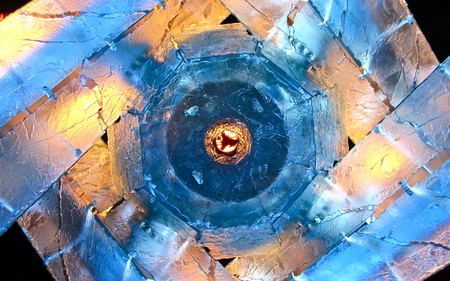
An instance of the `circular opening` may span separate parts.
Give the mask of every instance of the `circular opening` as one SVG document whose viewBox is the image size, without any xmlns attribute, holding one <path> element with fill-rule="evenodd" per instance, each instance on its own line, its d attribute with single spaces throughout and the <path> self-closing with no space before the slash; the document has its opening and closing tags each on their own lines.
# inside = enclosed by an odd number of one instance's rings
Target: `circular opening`
<svg viewBox="0 0 450 281">
<path fill-rule="evenodd" d="M 229 121 L 213 125 L 206 134 L 205 139 L 205 148 L 209 155 L 217 162 L 224 164 L 237 164 L 247 155 L 248 155 L 251 149 L 251 139 L 249 131 L 245 124 L 238 121 L 233 122 Z"/>
<path fill-rule="evenodd" d="M 185 89 L 186 95 L 174 105 L 172 100 L 166 105 L 174 109 L 169 114 L 159 106 L 154 107 L 168 123 L 159 125 L 160 119 L 148 116 L 148 124 L 144 125 L 146 132 L 144 136 L 146 148 L 146 157 L 152 157 L 155 161 L 148 159 L 146 173 L 152 176 L 152 185 L 161 186 L 162 191 L 176 196 L 172 198 L 182 209 L 189 206 L 183 198 L 205 197 L 198 200 L 211 200 L 215 202 L 242 202 L 253 198 L 269 188 L 279 175 L 285 165 L 290 145 L 286 123 L 283 113 L 277 106 L 276 100 L 262 94 L 254 86 L 236 81 L 223 82 L 205 83 L 193 90 Z M 165 135 L 165 140 L 161 140 L 161 135 Z"/>
<path fill-rule="evenodd" d="M 239 139 L 236 133 L 232 131 L 223 131 L 216 137 L 214 142 L 215 148 L 218 153 L 226 156 L 231 157 L 235 156 L 237 153 L 238 146 L 239 142 Z"/>
</svg>

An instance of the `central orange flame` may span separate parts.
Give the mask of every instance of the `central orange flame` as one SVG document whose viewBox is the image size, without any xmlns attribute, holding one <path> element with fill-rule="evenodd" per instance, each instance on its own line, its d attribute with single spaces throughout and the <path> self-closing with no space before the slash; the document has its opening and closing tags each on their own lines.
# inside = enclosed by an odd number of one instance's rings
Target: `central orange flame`
<svg viewBox="0 0 450 281">
<path fill-rule="evenodd" d="M 236 133 L 232 131 L 224 131 L 216 137 L 215 142 L 215 148 L 221 153 L 227 156 L 231 157 L 235 155 L 236 155 L 239 142 L 239 139 Z"/>
<path fill-rule="evenodd" d="M 235 122 L 226 122 L 217 124 L 210 128 L 206 134 L 204 143 L 207 153 L 217 162 L 224 164 L 238 164 L 245 156 L 249 154 L 251 147 L 251 137 L 248 128 L 242 123 L 237 121 Z"/>
</svg>

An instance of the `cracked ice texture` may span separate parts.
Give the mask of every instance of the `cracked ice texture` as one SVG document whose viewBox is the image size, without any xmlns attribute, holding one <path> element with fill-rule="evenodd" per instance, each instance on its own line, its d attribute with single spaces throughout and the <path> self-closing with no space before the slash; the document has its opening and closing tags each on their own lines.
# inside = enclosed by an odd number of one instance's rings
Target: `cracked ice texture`
<svg viewBox="0 0 450 281">
<path fill-rule="evenodd" d="M 396 116 L 399 122 L 405 122 L 410 124 L 423 132 L 424 137 L 428 138 L 432 143 L 441 148 L 446 150 L 450 150 L 450 63 L 450 59 L 447 59 L 401 104 L 396 112 Z"/>
<path fill-rule="evenodd" d="M 108 214 L 104 221 L 106 226 L 127 252 L 131 253 L 138 264 L 157 280 L 235 280 L 217 261 L 213 259 L 202 249 L 198 246 L 195 240 L 196 232 L 186 224 L 178 219 L 151 195 L 145 190 L 140 190 Z"/>
<path fill-rule="evenodd" d="M 130 191 L 139 189 L 145 186 L 142 168 L 142 153 L 139 123 L 139 118 L 130 114 L 123 114 L 120 119 L 120 121 L 113 124 L 108 131 L 108 145 L 111 157 L 112 181 L 121 196 L 129 195 Z"/>
<path fill-rule="evenodd" d="M 311 0 L 311 4 L 318 10 L 324 22 L 351 52 L 356 59 L 366 72 L 373 73 L 372 78 L 380 87 L 383 92 L 389 99 L 391 104 L 395 107 L 434 70 L 438 62 L 428 43 L 407 8 L 404 0 L 366 0 L 362 1 L 334 0 L 319 1 Z"/>
<path fill-rule="evenodd" d="M 257 42 L 252 36 L 248 36 L 247 32 L 243 26 L 239 23 L 235 24 L 231 24 L 214 26 L 207 28 L 203 27 L 191 28 L 181 33 L 174 35 L 174 40 L 178 43 L 179 41 L 179 50 L 181 50 L 185 59 L 196 59 L 232 54 L 250 54 L 254 53 L 257 46 Z M 217 36 L 228 43 L 223 46 L 219 46 L 216 44 L 211 44 L 211 40 L 214 40 Z M 205 48 L 199 48 L 199 44 L 203 44 Z"/>
<path fill-rule="evenodd" d="M 303 272 L 296 280 L 327 280 L 331 278 L 335 280 L 356 280 L 381 278 L 386 279 L 417 280 L 424 279 L 440 269 L 441 265 L 447 264 L 450 257 L 448 243 L 450 238 L 448 214 L 450 210 L 448 185 L 450 185 L 450 164 L 448 161 L 443 167 L 432 174 L 424 181 L 412 187 L 413 194 L 409 197 L 406 193 L 396 201 L 373 223 L 363 228 L 357 233 L 347 238 L 344 242 L 318 261 L 315 265 Z"/>
<path fill-rule="evenodd" d="M 121 197 L 116 190 L 111 179 L 111 162 L 108 147 L 103 141 L 102 139 L 98 139 L 93 145 L 68 172 L 80 186 L 80 188 L 84 193 L 90 202 L 95 202 L 95 208 L 100 212 L 102 212 L 119 201 Z"/>
<path fill-rule="evenodd" d="M 137 269 L 127 254 L 122 250 L 117 242 L 110 238 L 93 214 L 90 209 L 86 208 L 86 204 L 72 188 L 74 184 L 64 176 L 61 181 L 52 188 L 19 219 L 19 223 L 26 232 L 29 238 L 49 269 L 54 279 L 60 281 L 72 279 L 79 280 L 147 280 Z"/>
<path fill-rule="evenodd" d="M 85 152 L 102 133 L 101 125 L 98 120 L 98 111 L 100 107 L 91 90 L 78 87 L 76 81 L 65 89 L 68 93 L 57 93 L 59 100 L 49 100 L 12 131 L 0 140 L 0 177 L 2 184 L 0 188 L 0 196 L 2 203 L 12 213 L 1 217 L 0 227 L 2 232 L 34 202 L 54 182 Z M 79 110 L 77 103 L 84 111 Z"/>
<path fill-rule="evenodd" d="M 77 1 L 57 2 L 49 0 L 34 1 L 0 22 L 0 86 L 3 92 L 0 96 L 6 102 L 0 103 L 0 127 L 15 115 L 36 101 L 45 94 L 44 87 L 51 89 L 79 66 L 82 61 L 109 44 L 114 44 L 114 40 L 138 20 L 154 8 L 159 2 L 144 0 L 131 3 L 124 1 Z"/>
<path fill-rule="evenodd" d="M 201 234 L 201 240 L 198 241 L 200 245 L 209 249 L 209 253 L 215 260 L 233 258 L 238 256 L 242 256 L 262 254 L 272 251 L 278 247 L 278 234 L 274 231 L 269 222 L 259 222 L 252 225 L 242 225 L 237 227 L 215 228 L 205 229 Z"/>
</svg>

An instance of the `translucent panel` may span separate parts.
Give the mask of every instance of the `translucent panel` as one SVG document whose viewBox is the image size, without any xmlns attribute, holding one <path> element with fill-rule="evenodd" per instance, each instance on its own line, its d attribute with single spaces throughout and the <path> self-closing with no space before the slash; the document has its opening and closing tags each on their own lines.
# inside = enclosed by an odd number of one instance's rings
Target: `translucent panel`
<svg viewBox="0 0 450 281">
<path fill-rule="evenodd" d="M 448 200 L 449 172 L 450 166 L 448 162 L 443 168 L 437 171 L 424 181 L 411 188 L 412 196 L 405 194 L 392 204 L 378 220 L 363 228 L 356 234 L 347 238 L 344 242 L 318 261 L 315 265 L 303 272 L 296 280 L 326 280 L 330 279 L 347 280 L 375 279 L 383 276 L 387 279 L 418 280 L 424 279 L 440 269 L 441 265 L 446 264 L 450 258 L 450 254 L 447 247 L 449 238 L 449 204 Z M 362 256 L 371 258 L 361 258 Z"/>
<path fill-rule="evenodd" d="M 64 88 L 57 92 L 55 100 L 50 99 L 41 106 L 28 118 L 23 122 L 32 127 L 37 126 L 42 126 L 48 131 L 53 132 L 68 143 L 72 148 L 80 150 L 79 154 L 86 151 L 92 146 L 93 142 L 101 136 L 105 127 L 99 114 L 101 112 L 102 106 L 97 97 L 96 92 L 86 87 L 83 87 L 77 79 L 72 79 Z M 34 123 L 30 123 L 32 119 L 36 119 Z"/>
<path fill-rule="evenodd" d="M 367 137 L 360 142 L 355 147 L 330 173 L 326 178 L 319 177 L 310 184 L 286 213 L 282 215 L 279 224 L 284 234 L 279 236 L 282 242 L 277 251 L 273 251 L 269 254 L 237 258 L 228 268 L 231 273 L 254 279 L 266 279 L 281 280 L 295 270 L 302 271 L 367 222 L 375 220 L 403 191 L 400 182 L 406 181 L 422 166 L 438 155 L 436 151 L 426 145 L 411 126 L 393 121 L 389 116 Z M 294 225 L 297 219 L 299 224 Z"/>
<path fill-rule="evenodd" d="M 396 106 L 421 82 L 431 73 L 438 64 L 437 60 L 431 49 L 407 8 L 403 0 L 379 0 L 352 1 L 338 0 L 318 1 L 314 0 L 310 3 L 318 10 L 323 19 L 324 24 L 328 25 L 334 33 L 350 51 L 367 73 L 372 74 L 371 78 L 380 86 L 384 94 L 388 96 L 392 105 Z"/>
<path fill-rule="evenodd" d="M 123 197 L 117 192 L 115 187 L 111 178 L 111 162 L 108 147 L 101 138 L 83 155 L 83 156 L 68 172 L 79 185 L 84 194 L 90 202 L 94 202 L 95 207 L 100 213 L 112 206 Z"/>
<path fill-rule="evenodd" d="M 344 124 L 341 123 L 343 119 L 343 103 L 332 91 L 328 91 L 322 94 L 318 94 L 312 98 L 312 104 L 315 109 L 314 113 L 314 122 L 315 144 L 317 153 L 316 166 L 317 169 L 329 170 L 333 166 L 335 161 L 342 158 L 348 151 L 346 134 L 343 132 Z M 337 122 L 336 120 L 341 120 Z"/>
<path fill-rule="evenodd" d="M 151 273 L 155 280 L 235 280 L 223 267 L 196 244 L 195 239 L 196 232 L 173 215 L 151 195 L 144 190 L 135 193 L 138 197 L 131 196 L 129 201 L 123 203 L 109 213 L 105 220 L 105 224 L 114 236 L 142 267 L 147 271 Z"/>
<path fill-rule="evenodd" d="M 84 203 L 84 202 L 72 188 L 73 184 L 63 176 L 61 185 L 51 189 L 35 204 L 29 209 L 19 221 L 29 237 L 32 241 L 34 246 L 56 280 L 68 280 L 68 278 L 78 280 L 126 280 L 146 280 L 132 262 L 132 257 L 128 256 L 119 246 L 119 244 L 108 236 L 88 207 Z"/>
<path fill-rule="evenodd" d="M 203 230 L 199 244 L 209 249 L 209 254 L 217 260 L 224 259 L 231 259 L 237 256 L 257 255 L 269 252 L 277 248 L 279 243 L 278 236 L 268 222 L 260 222 L 253 225 L 246 225 L 237 227 L 219 228 L 214 228 Z"/>
<path fill-rule="evenodd" d="M 448 102 L 450 97 L 450 59 L 447 59 L 401 104 L 396 112 L 396 115 L 399 121 L 410 124 L 423 133 L 423 137 L 434 144 L 446 150 L 450 149 L 449 128 L 450 130 L 450 103 Z"/>
<path fill-rule="evenodd" d="M 289 45 L 286 31 L 288 27 L 288 23 L 287 19 L 293 7 L 293 2 L 285 0 L 277 1 L 247 1 L 227 0 L 223 0 L 222 3 L 243 23 L 256 35 L 261 39 L 265 40 L 268 39 L 278 46 L 288 48 Z M 305 3 L 299 3 L 299 8 Z"/>
<path fill-rule="evenodd" d="M 381 124 L 377 126 L 373 132 L 356 146 L 331 173 L 333 183 L 337 188 L 342 190 L 353 198 L 351 202 L 341 196 L 335 199 L 327 200 L 328 204 L 327 212 L 332 213 L 340 209 L 344 209 L 369 205 L 379 205 L 384 200 L 389 197 L 398 189 L 400 189 L 399 182 L 406 180 L 423 165 L 438 155 L 438 153 L 430 147 L 425 144 L 417 133 L 410 126 L 396 123 L 387 117 Z"/>
<path fill-rule="evenodd" d="M 111 126 L 108 131 L 108 146 L 110 150 L 112 171 L 112 180 L 116 188 L 121 196 L 128 195 L 130 191 L 139 189 L 145 186 L 142 168 L 142 152 L 140 135 L 139 130 L 139 118 L 130 114 L 123 114 L 118 122 Z"/>
<path fill-rule="evenodd" d="M 220 55 L 254 53 L 257 46 L 256 40 L 251 35 L 250 37 L 244 27 L 240 23 L 231 24 L 215 26 L 208 28 L 202 27 L 196 28 L 192 28 L 175 36 L 174 37 L 185 59 L 189 59 L 202 58 Z M 228 44 L 219 46 L 216 44 L 211 44 L 211 41 L 218 37 L 219 35 Z M 198 48 L 198 44 L 204 44 L 204 48 Z"/>
<path fill-rule="evenodd" d="M 313 63 L 313 68 L 309 70 L 311 79 L 328 91 L 327 95 L 337 96 L 330 99 L 339 111 L 339 115 L 340 125 L 346 127 L 346 132 L 352 140 L 356 143 L 370 132 L 377 123 L 388 113 L 388 109 L 377 95 L 377 91 L 370 82 L 366 79 L 362 75 L 350 53 L 341 45 L 335 39 L 335 38 L 323 24 L 319 17 L 309 4 L 305 4 L 301 8 L 292 12 L 289 17 L 292 21 L 291 25 L 289 29 L 290 33 L 295 39 L 292 43 L 296 53 L 301 52 L 310 56 Z"/>
<path fill-rule="evenodd" d="M 48 89 L 52 88 L 80 65 L 83 60 L 115 40 L 117 36 L 128 28 L 157 5 L 158 1 L 134 1 L 131 6 L 129 2 L 117 1 L 70 1 L 64 4 L 53 1 L 45 0 L 41 1 L 35 1 L 0 22 L 0 40 L 1 44 L 0 53 L 1 62 L 0 77 L 0 86 L 3 90 L 1 98 L 8 101 L 0 104 L 0 127 L 12 117 L 33 103 L 45 94 L 44 85 Z M 61 58 L 56 64 L 55 57 Z"/>
<path fill-rule="evenodd" d="M 27 122 L 21 124 L 11 133 L 1 139 L 0 146 L 0 179 L 2 183 L 0 190 L 0 194 L 2 210 L 8 210 L 9 214 L 2 213 L 0 229 L 0 234 L 25 211 L 23 210 L 28 208 L 57 178 L 77 160 L 81 153 L 69 145 L 55 133 L 47 128 L 41 121 L 34 116 L 27 118 Z"/>
</svg>

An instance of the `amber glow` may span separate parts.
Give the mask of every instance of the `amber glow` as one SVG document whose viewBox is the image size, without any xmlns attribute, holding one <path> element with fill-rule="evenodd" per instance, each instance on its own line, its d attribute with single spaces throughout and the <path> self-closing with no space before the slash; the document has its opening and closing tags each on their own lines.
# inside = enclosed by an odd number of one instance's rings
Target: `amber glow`
<svg viewBox="0 0 450 281">
<path fill-rule="evenodd" d="M 242 122 L 224 122 L 226 123 L 217 124 L 210 128 L 206 134 L 204 142 L 207 153 L 217 162 L 224 164 L 237 164 L 250 152 L 251 146 L 251 137 L 247 127 Z"/>
<path fill-rule="evenodd" d="M 64 28 L 59 21 L 36 21 L 31 17 L 27 17 L 16 12 L 1 20 L 0 32 L 0 38 L 5 43 L 2 47 L 2 60 L 7 62 L 7 67 L 3 67 L 0 73 L 0 78 L 6 75 L 6 70 L 10 67 L 13 69 L 15 65 L 26 65 L 27 60 L 35 54 L 39 52 L 45 46 L 44 41 L 50 41 Z"/>
<path fill-rule="evenodd" d="M 237 154 L 237 150 L 239 143 L 239 139 L 236 133 L 232 131 L 225 131 L 221 133 L 215 138 L 214 144 L 217 152 L 226 156 L 232 157 Z"/>
<path fill-rule="evenodd" d="M 406 177 L 414 172 L 414 165 L 411 164 L 411 151 L 404 149 L 407 144 L 407 138 L 400 139 L 402 141 L 397 141 L 384 131 L 380 131 L 380 133 L 372 134 L 370 140 L 363 141 L 355 147 L 358 153 L 362 153 L 363 157 L 353 157 L 351 152 L 347 158 L 343 160 L 341 165 L 335 170 L 336 176 L 333 181 L 334 184 L 344 187 L 344 192 L 358 200 L 369 200 L 369 198 L 374 198 L 379 194 L 385 192 L 387 186 L 392 186 L 397 185 L 400 180 Z M 350 175 L 362 175 L 360 176 L 354 176 L 349 180 Z M 393 189 L 390 196 L 397 190 Z"/>
</svg>

